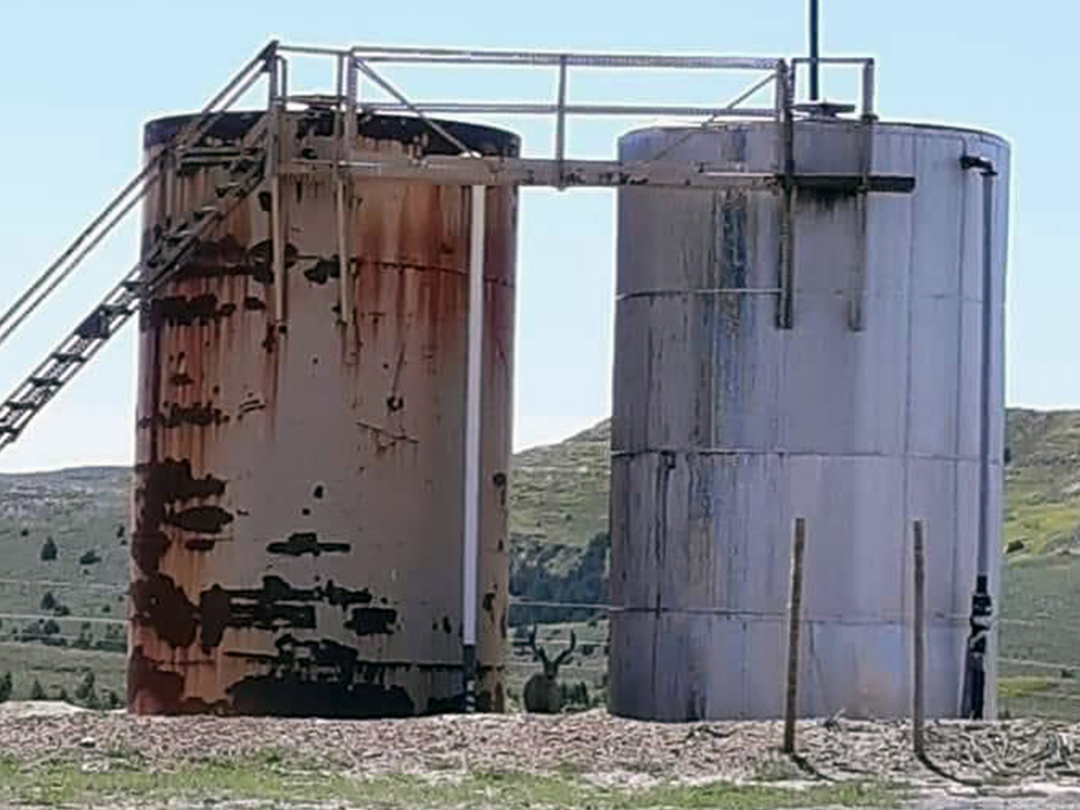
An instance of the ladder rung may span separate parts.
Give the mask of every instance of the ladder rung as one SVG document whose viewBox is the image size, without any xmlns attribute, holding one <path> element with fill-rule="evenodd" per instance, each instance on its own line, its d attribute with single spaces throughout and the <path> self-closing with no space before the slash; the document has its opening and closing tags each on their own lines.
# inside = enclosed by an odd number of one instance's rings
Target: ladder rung
<svg viewBox="0 0 1080 810">
<path fill-rule="evenodd" d="M 195 220 L 198 221 L 203 219 L 208 216 L 216 214 L 219 210 L 214 206 L 209 205 L 198 208 L 194 211 L 192 215 Z"/>
<path fill-rule="evenodd" d="M 81 354 L 72 352 L 53 352 L 51 358 L 57 362 L 64 364 L 77 363 L 86 362 L 86 357 Z"/>
<path fill-rule="evenodd" d="M 15 400 L 10 400 L 4 403 L 4 405 L 9 411 L 29 411 L 36 410 L 40 407 L 40 403 L 30 402 Z"/>
<path fill-rule="evenodd" d="M 22 428 L 18 427 L 11 426 L 6 424 L 0 424 L 0 434 L 7 434 L 17 436 L 21 432 Z"/>
<path fill-rule="evenodd" d="M 63 384 L 62 381 L 54 377 L 29 377 L 27 383 L 35 387 L 42 388 L 55 388 L 59 387 Z"/>
<path fill-rule="evenodd" d="M 125 291 L 132 292 L 138 292 L 143 288 L 143 281 L 122 281 L 121 286 Z"/>
</svg>

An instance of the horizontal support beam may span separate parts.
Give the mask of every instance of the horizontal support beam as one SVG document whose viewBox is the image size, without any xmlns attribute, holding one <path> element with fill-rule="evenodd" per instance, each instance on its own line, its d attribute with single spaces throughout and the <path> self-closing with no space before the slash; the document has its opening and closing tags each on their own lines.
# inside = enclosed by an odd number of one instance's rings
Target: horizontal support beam
<svg viewBox="0 0 1080 810">
<path fill-rule="evenodd" d="M 439 156 L 417 161 L 371 159 L 348 162 L 340 165 L 353 176 L 376 180 L 413 181 L 447 185 L 574 187 L 605 187 L 638 186 L 699 188 L 733 188 L 753 190 L 775 190 L 783 187 L 783 176 L 771 173 L 732 172 L 706 164 L 652 163 L 587 160 L 569 160 L 561 163 L 551 159 L 519 159 Z M 856 194 L 865 189 L 870 192 L 909 193 L 914 190 L 914 177 L 879 175 L 799 174 L 792 179 L 797 188 L 833 194 Z M 311 176 L 332 172 L 336 162 L 329 160 L 294 160 L 283 164 L 281 171 L 286 176 Z"/>
<path fill-rule="evenodd" d="M 706 107 L 694 106 L 618 105 L 584 104 L 569 104 L 562 107 L 562 111 L 568 115 L 651 116 L 711 117 L 741 117 L 775 119 L 777 111 L 773 108 Z M 416 102 L 409 105 L 391 102 L 379 103 L 362 104 L 364 111 L 398 113 L 418 110 L 424 113 L 451 114 L 553 115 L 559 112 L 559 105 L 552 103 L 501 103 Z"/>
<path fill-rule="evenodd" d="M 698 170 L 691 165 L 665 164 L 646 165 L 622 163 L 616 161 L 566 160 L 560 173 L 558 161 L 547 159 L 518 159 L 451 157 L 429 157 L 420 162 L 396 160 L 356 160 L 344 166 L 353 176 L 385 180 L 401 180 L 453 185 L 583 187 L 612 187 L 641 185 L 691 187 L 770 188 L 778 184 L 775 175 L 768 173 L 750 173 Z M 333 170 L 334 160 L 294 160 L 282 166 L 283 174 L 305 175 L 319 174 Z"/>
<path fill-rule="evenodd" d="M 570 67 L 685 69 L 729 69 L 774 70 L 781 59 L 766 57 L 740 57 L 676 55 L 580 53 L 570 53 L 432 48 L 357 46 L 350 51 L 354 57 L 368 62 L 477 64 L 486 65 L 558 66 L 564 63 Z"/>
</svg>

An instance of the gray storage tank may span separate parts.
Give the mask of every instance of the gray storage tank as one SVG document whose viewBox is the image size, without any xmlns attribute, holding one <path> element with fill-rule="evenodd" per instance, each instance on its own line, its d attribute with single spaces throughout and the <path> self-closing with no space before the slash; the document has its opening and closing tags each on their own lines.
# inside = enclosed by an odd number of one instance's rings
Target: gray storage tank
<svg viewBox="0 0 1080 810">
<path fill-rule="evenodd" d="M 779 717 L 783 708 L 792 520 L 807 519 L 799 714 L 906 717 L 911 706 L 911 520 L 924 519 L 927 532 L 927 715 L 945 717 L 958 715 L 979 529 L 984 210 L 982 178 L 960 166 L 964 154 L 985 157 L 995 165 L 990 236 L 989 485 L 985 499 L 991 546 L 990 591 L 997 593 L 1003 433 L 1003 298 L 1007 236 L 1008 144 L 989 134 L 944 127 L 813 118 L 796 122 L 794 150 L 798 173 L 858 173 L 867 163 L 873 173 L 914 176 L 914 194 L 868 195 L 864 242 L 858 196 L 799 192 L 794 207 L 794 328 L 776 328 L 782 196 L 754 191 L 625 188 L 619 191 L 617 297 L 612 443 L 612 710 L 619 715 L 665 720 Z M 732 171 L 777 172 L 777 131 L 772 123 L 721 123 L 709 129 L 654 128 L 631 132 L 619 141 L 622 161 L 644 160 L 667 149 L 663 161 L 716 163 Z M 865 269 L 861 330 L 851 326 Z M 986 689 L 992 713 L 993 671 Z"/>
</svg>

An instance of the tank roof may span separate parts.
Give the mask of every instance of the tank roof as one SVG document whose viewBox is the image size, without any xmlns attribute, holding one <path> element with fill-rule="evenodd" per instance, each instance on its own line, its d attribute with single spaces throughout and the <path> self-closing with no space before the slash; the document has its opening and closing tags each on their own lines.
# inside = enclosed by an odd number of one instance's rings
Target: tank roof
<svg viewBox="0 0 1080 810">
<path fill-rule="evenodd" d="M 455 155 L 460 152 L 456 146 L 436 131 L 426 121 L 407 116 L 358 113 L 357 133 L 360 137 L 381 141 L 394 141 L 409 145 L 421 145 L 424 154 L 439 155 Z M 434 120 L 437 124 L 471 149 L 488 156 L 516 157 L 520 150 L 520 136 L 510 131 L 488 126 L 449 120 Z M 210 128 L 205 137 L 227 141 L 238 140 L 259 120 L 263 112 L 228 112 L 220 116 Z M 184 114 L 153 119 L 144 125 L 144 149 L 169 143 L 185 125 L 198 118 L 198 114 Z M 331 136 L 334 131 L 334 112 L 326 110 L 290 111 L 287 115 L 310 121 L 310 133 L 322 136 Z"/>
<path fill-rule="evenodd" d="M 877 120 L 873 126 L 885 129 L 906 128 L 974 136 L 997 142 L 1008 148 L 1009 144 L 1005 137 L 989 131 L 971 127 L 932 123 L 903 121 Z M 662 122 L 628 130 L 620 135 L 620 139 L 640 133 L 662 131 L 689 131 L 702 129 L 701 125 L 688 123 Z M 709 128 L 721 129 L 732 127 L 749 129 L 750 128 L 775 126 L 775 121 L 771 120 L 750 121 L 745 118 L 733 118 L 728 120 L 720 119 L 710 124 Z M 863 122 L 855 118 L 834 118 L 816 117 L 812 119 L 797 119 L 797 123 L 812 123 L 826 126 L 837 125 L 861 125 Z"/>
</svg>

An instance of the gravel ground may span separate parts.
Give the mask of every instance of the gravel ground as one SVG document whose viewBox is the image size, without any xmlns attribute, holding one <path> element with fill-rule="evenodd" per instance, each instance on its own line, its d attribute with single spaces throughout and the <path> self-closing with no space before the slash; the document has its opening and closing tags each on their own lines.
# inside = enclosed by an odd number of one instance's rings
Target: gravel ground
<svg viewBox="0 0 1080 810">
<path fill-rule="evenodd" d="M 32 764 L 59 758 L 90 764 L 117 755 L 139 758 L 147 768 L 170 768 L 178 763 L 279 752 L 284 762 L 370 775 L 503 771 L 574 774 L 596 781 L 627 786 L 665 780 L 681 782 L 748 781 L 879 780 L 918 787 L 934 807 L 972 806 L 961 800 L 989 794 L 1013 799 L 1006 805 L 987 803 L 978 806 L 1041 807 L 1054 797 L 1076 806 L 1080 793 L 1080 726 L 1026 719 L 994 724 L 944 722 L 927 725 L 927 750 L 936 769 L 926 767 L 913 756 L 907 724 L 837 720 L 799 724 L 800 760 L 795 764 L 777 750 L 782 726 L 773 722 L 662 724 L 618 719 L 599 711 L 553 717 L 522 715 L 445 716 L 419 719 L 357 722 L 207 717 L 156 718 L 64 709 L 56 704 L 5 704 L 0 707 L 0 756 Z"/>
</svg>

